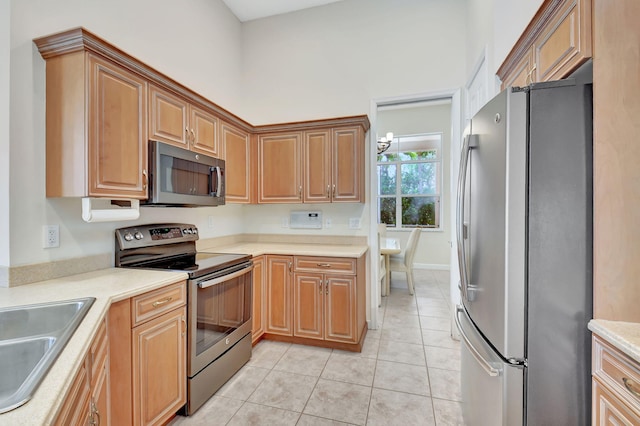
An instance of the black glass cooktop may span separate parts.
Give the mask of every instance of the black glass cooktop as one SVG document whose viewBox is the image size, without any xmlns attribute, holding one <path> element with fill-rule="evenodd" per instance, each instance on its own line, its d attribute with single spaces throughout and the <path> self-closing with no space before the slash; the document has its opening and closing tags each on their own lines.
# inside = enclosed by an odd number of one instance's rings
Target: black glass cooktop
<svg viewBox="0 0 640 426">
<path fill-rule="evenodd" d="M 251 259 L 250 255 L 243 254 L 217 253 L 199 252 L 194 254 L 188 254 L 140 263 L 133 265 L 129 265 L 129 267 L 157 269 L 177 270 L 187 272 L 193 278 L 207 274 L 217 272 L 243 263 Z"/>
</svg>

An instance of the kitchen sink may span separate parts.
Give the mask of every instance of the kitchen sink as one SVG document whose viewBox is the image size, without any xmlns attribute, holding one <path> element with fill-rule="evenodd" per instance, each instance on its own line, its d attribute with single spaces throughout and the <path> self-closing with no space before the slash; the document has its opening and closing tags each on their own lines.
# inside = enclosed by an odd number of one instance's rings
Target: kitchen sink
<svg viewBox="0 0 640 426">
<path fill-rule="evenodd" d="M 0 378 L 0 414 L 21 406 L 29 400 L 55 360 L 64 348 L 96 298 L 77 299 L 33 305 L 20 306 L 0 309 Z"/>
</svg>

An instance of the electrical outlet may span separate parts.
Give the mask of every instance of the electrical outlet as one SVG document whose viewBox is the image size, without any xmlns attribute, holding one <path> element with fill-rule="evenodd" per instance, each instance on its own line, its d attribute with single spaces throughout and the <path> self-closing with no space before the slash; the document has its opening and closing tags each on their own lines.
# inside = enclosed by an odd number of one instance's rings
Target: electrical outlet
<svg viewBox="0 0 640 426">
<path fill-rule="evenodd" d="M 209 217 L 208 215 L 208 227 L 210 228 L 214 228 L 214 218 L 211 214 Z"/>
<path fill-rule="evenodd" d="M 349 218 L 349 229 L 360 229 L 361 227 L 361 222 L 360 218 Z"/>
<path fill-rule="evenodd" d="M 55 248 L 60 246 L 59 229 L 59 225 L 44 225 L 43 228 L 43 248 Z"/>
<path fill-rule="evenodd" d="M 332 227 L 332 219 L 330 218 L 325 218 L 325 228 L 329 229 L 330 228 Z"/>
</svg>

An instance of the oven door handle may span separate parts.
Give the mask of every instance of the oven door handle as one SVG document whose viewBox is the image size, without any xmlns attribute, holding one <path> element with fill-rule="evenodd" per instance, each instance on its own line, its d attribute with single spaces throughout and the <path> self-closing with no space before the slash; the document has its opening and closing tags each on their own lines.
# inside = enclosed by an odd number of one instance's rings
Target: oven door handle
<svg viewBox="0 0 640 426">
<path fill-rule="evenodd" d="M 233 273 L 226 275 L 210 280 L 202 281 L 197 284 L 200 289 L 205 288 L 216 285 L 235 278 L 250 272 L 253 270 L 253 265 L 242 269 Z"/>
</svg>

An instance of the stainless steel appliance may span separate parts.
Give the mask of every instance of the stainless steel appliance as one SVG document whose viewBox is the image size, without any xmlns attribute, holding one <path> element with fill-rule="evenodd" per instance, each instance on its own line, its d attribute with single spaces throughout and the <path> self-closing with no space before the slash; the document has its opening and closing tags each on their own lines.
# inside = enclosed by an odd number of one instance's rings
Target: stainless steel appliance
<svg viewBox="0 0 640 426">
<path fill-rule="evenodd" d="M 198 229 L 192 224 L 157 224 L 122 228 L 115 231 L 116 248 L 115 265 L 121 267 L 178 270 L 188 272 L 188 293 L 187 372 L 187 403 L 183 412 L 190 416 L 250 359 L 251 351 L 252 270 L 253 264 L 250 255 L 238 254 L 196 252 L 195 242 L 198 238 Z"/>
<path fill-rule="evenodd" d="M 463 144 L 458 185 L 457 224 L 461 298 L 455 320 L 463 340 L 461 374 L 463 416 L 467 425 L 590 425 L 590 336 L 586 325 L 592 317 L 592 85 L 564 79 L 556 82 L 534 84 L 526 88 L 507 88 L 484 106 L 473 118 Z"/>
<path fill-rule="evenodd" d="M 205 206 L 216 206 L 225 204 L 225 161 L 161 142 L 157 141 L 149 141 L 149 200 L 142 201 L 142 205 L 163 206 L 182 206 L 186 207 Z"/>
</svg>

